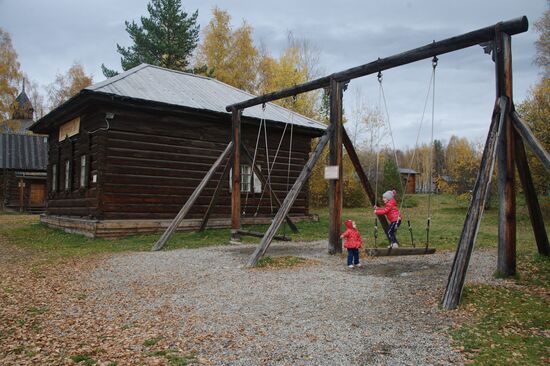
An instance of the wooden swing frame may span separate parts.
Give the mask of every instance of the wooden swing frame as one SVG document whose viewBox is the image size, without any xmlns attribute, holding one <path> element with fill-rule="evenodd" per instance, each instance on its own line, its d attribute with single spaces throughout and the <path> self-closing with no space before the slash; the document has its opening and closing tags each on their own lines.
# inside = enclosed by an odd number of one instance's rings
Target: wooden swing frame
<svg viewBox="0 0 550 366">
<path fill-rule="evenodd" d="M 516 223 L 514 177 L 516 161 L 526 199 L 539 252 L 544 255 L 550 255 L 550 248 L 536 193 L 532 181 L 522 142 L 527 143 L 550 171 L 550 158 L 514 110 L 512 93 L 511 36 L 528 31 L 528 19 L 524 16 L 430 44 L 326 76 L 309 82 L 227 106 L 226 110 L 232 113 L 233 171 L 233 186 L 238 186 L 240 179 L 240 134 L 242 109 L 322 88 L 328 88 L 330 95 L 330 124 L 285 199 L 257 248 L 246 264 L 251 268 L 265 253 L 326 145 L 330 144 L 329 165 L 339 166 L 339 178 L 329 182 L 329 218 L 328 253 L 342 253 L 340 238 L 343 201 L 342 172 L 343 145 L 345 147 L 370 201 L 374 205 L 376 200 L 371 186 L 342 123 L 342 101 L 344 87 L 350 80 L 414 62 L 477 45 L 492 43 L 496 77 L 496 105 L 473 195 L 456 252 L 442 303 L 444 308 L 452 309 L 458 306 L 471 253 L 476 239 L 495 159 L 499 167 L 498 183 L 501 202 L 499 213 L 498 271 L 505 276 L 514 275 L 516 270 Z M 241 222 L 241 208 L 240 191 L 232 190 L 232 239 L 238 239 Z M 383 229 L 387 233 L 387 221 L 381 217 Z"/>
</svg>

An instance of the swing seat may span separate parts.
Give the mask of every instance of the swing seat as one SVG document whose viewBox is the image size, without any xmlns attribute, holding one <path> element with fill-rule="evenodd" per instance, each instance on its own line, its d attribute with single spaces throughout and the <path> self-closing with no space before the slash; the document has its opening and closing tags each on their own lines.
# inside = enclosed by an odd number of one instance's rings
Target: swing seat
<svg viewBox="0 0 550 366">
<path fill-rule="evenodd" d="M 365 250 L 367 255 L 375 257 L 386 256 L 395 256 L 416 255 L 435 254 L 435 248 L 416 247 L 405 247 L 389 248 L 385 248 L 379 247 L 381 248 L 366 248 Z"/>
</svg>

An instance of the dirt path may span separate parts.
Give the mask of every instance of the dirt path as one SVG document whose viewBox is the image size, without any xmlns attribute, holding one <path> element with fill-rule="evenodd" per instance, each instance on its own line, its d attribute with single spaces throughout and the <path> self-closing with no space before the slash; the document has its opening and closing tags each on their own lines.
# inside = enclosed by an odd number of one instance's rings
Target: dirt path
<svg viewBox="0 0 550 366">
<path fill-rule="evenodd" d="M 415 365 L 462 364 L 461 354 L 454 352 L 446 331 L 452 323 L 448 313 L 441 312 L 437 307 L 452 259 L 452 253 L 441 253 L 429 256 L 371 259 L 363 269 L 347 270 L 344 258 L 326 255 L 326 242 L 273 244 L 267 255 L 294 255 L 312 259 L 316 264 L 289 269 L 251 270 L 241 268 L 255 247 L 250 245 L 216 247 L 155 253 L 130 253 L 83 260 L 70 260 L 57 265 L 36 267 L 21 259 L 21 251 L 0 237 L 0 344 L 0 365 L 44 364 L 73 364 L 78 361 L 108 365 L 115 361 L 117 365 L 149 364 L 154 365 L 195 363 L 211 365 Z M 491 281 L 491 272 L 495 262 L 493 252 L 474 253 L 470 276 L 474 281 Z"/>
</svg>

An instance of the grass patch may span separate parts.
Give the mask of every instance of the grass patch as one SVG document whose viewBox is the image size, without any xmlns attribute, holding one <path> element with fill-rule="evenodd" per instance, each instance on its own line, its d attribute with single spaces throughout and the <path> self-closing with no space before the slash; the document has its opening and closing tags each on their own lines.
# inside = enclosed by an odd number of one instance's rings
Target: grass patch
<svg viewBox="0 0 550 366">
<path fill-rule="evenodd" d="M 48 307 L 44 306 L 42 307 L 32 307 L 27 310 L 27 313 L 34 316 L 37 315 L 43 314 L 48 311 Z"/>
<path fill-rule="evenodd" d="M 518 365 L 528 365 L 547 364 L 550 360 L 548 352 L 550 348 L 550 339 L 548 335 L 550 328 L 550 314 L 548 310 L 550 303 L 548 295 L 548 282 L 543 282 L 548 276 L 549 258 L 541 259 L 535 256 L 523 258 L 521 268 L 524 275 L 514 281 L 518 286 L 513 287 L 481 285 L 470 285 L 465 288 L 461 305 L 461 309 L 471 321 L 463 324 L 452 332 L 453 340 L 463 347 L 467 359 L 471 360 L 480 365 L 493 365 L 497 364 Z"/>
<path fill-rule="evenodd" d="M 194 354 L 187 355 L 182 355 L 184 356 L 178 355 L 170 354 L 166 356 L 166 357 L 170 366 L 185 366 L 190 364 L 191 363 L 195 363 L 197 360 Z"/>
<path fill-rule="evenodd" d="M 98 362 L 89 356 L 90 355 L 84 354 L 78 354 L 70 357 L 72 361 L 78 364 L 79 363 L 84 363 L 84 365 L 94 365 Z"/>
<path fill-rule="evenodd" d="M 92 239 L 50 228 L 43 224 L 34 222 L 26 216 L 21 216 L 21 222 L 16 225 L 1 225 L 0 233 L 19 247 L 37 255 L 42 263 L 50 263 L 73 257 L 83 257 L 97 254 L 130 251 L 149 251 L 161 234 L 139 235 L 115 239 Z M 457 205 L 456 197 L 443 195 L 433 195 L 428 210 L 428 196 L 423 193 L 406 197 L 406 204 L 402 211 L 404 222 L 396 234 L 403 246 L 411 246 L 407 223 L 410 219 L 416 245 L 424 245 L 426 238 L 426 226 L 428 214 L 431 218 L 430 233 L 430 246 L 440 250 L 454 250 L 461 232 L 467 209 L 467 204 L 463 207 Z M 176 233 L 165 246 L 165 250 L 184 248 L 192 249 L 215 245 L 224 245 L 229 243 L 230 229 L 210 229 L 200 233 L 192 232 Z M 319 217 L 319 222 L 297 222 L 299 233 L 295 234 L 284 224 L 277 233 L 290 235 L 294 241 L 303 241 L 326 240 L 328 234 L 329 220 L 327 208 L 314 208 L 309 211 Z M 371 207 L 365 208 L 345 208 L 342 215 L 343 220 L 350 219 L 355 221 L 362 236 L 366 248 L 374 246 L 374 224 L 375 218 Z M 498 233 L 498 210 L 494 208 L 485 211 L 476 243 L 476 248 L 496 248 Z M 528 252 L 532 249 L 534 240 L 526 206 L 519 195 L 517 204 L 518 222 L 517 230 L 518 238 L 517 247 L 519 252 Z M 550 211 L 550 197 L 539 197 L 543 212 Z M 269 225 L 251 225 L 242 228 L 265 233 Z M 259 244 L 260 238 L 243 237 L 243 243 Z M 386 244 L 383 240 L 379 240 L 378 245 Z"/>
<path fill-rule="evenodd" d="M 280 257 L 263 256 L 258 262 L 256 266 L 258 268 L 287 268 L 297 266 L 305 265 L 308 261 L 304 258 L 293 256 L 278 256 Z"/>
<path fill-rule="evenodd" d="M 148 339 L 143 342 L 143 346 L 148 347 L 150 347 L 155 345 L 164 337 L 153 337 L 155 338 Z"/>
</svg>

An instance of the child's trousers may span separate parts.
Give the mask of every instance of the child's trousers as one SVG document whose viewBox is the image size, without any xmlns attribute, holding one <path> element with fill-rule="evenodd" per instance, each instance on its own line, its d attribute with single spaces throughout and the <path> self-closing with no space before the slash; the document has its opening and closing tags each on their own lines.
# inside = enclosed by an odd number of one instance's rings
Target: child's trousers
<svg viewBox="0 0 550 366">
<path fill-rule="evenodd" d="M 356 249 L 347 249 L 348 251 L 347 265 L 355 265 L 359 264 L 359 249 L 355 248 Z"/>
<path fill-rule="evenodd" d="M 397 243 L 396 234 L 397 229 L 399 225 L 399 221 L 393 221 L 395 222 L 391 222 L 388 228 L 388 236 L 389 238 L 391 243 Z"/>
</svg>

